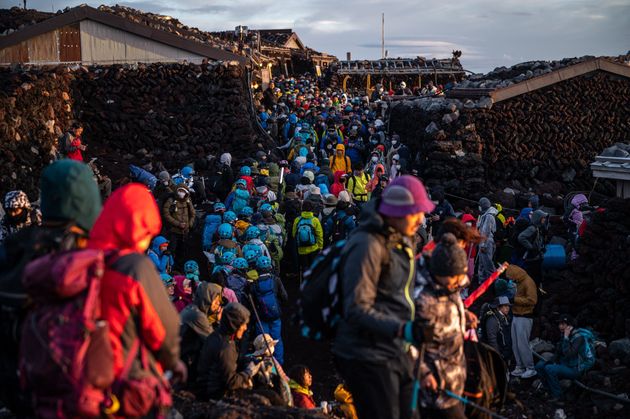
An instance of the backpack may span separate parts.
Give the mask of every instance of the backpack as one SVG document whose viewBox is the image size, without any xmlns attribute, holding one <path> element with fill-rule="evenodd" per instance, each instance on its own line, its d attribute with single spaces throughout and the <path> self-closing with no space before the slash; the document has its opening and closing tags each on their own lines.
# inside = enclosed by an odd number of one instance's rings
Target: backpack
<svg viewBox="0 0 630 419">
<path fill-rule="evenodd" d="M 495 215 L 494 214 L 496 229 L 494 235 L 495 242 L 503 241 L 509 238 L 509 230 L 504 223 L 504 218 L 503 220 L 498 216 L 503 214 L 499 213 Z"/>
<path fill-rule="evenodd" d="M 64 158 L 67 154 L 67 134 L 63 134 L 57 138 L 57 142 L 56 146 L 58 154 Z"/>
<path fill-rule="evenodd" d="M 335 216 L 333 220 L 333 226 L 331 238 L 332 242 L 336 242 L 340 240 L 346 239 L 348 233 L 346 230 L 345 224 L 346 220 L 351 217 L 351 215 L 347 215 L 343 217 L 339 217 Z"/>
<path fill-rule="evenodd" d="M 584 328 L 576 329 L 576 333 L 580 335 L 584 338 L 584 344 L 580 348 L 578 352 L 578 372 L 583 373 L 589 370 L 594 366 L 595 362 L 595 357 L 596 353 L 594 343 L 595 337 L 592 331 Z"/>
<path fill-rule="evenodd" d="M 342 302 L 341 280 L 338 268 L 341 264 L 342 254 L 346 241 L 342 240 L 325 249 L 321 254 L 317 256 L 313 264 L 305 273 L 300 289 L 300 297 L 298 301 L 298 314 L 299 324 L 302 336 L 317 340 L 334 338 L 337 326 L 342 317 Z"/>
<path fill-rule="evenodd" d="M 298 247 L 308 247 L 316 245 L 317 241 L 316 235 L 315 228 L 313 224 L 312 218 L 306 218 L 300 217 L 297 226 L 296 236 L 296 240 Z"/>
<path fill-rule="evenodd" d="M 237 298 L 240 303 L 244 303 L 247 299 L 246 295 L 247 279 L 233 272 L 229 274 L 226 280 L 226 286 L 234 292 Z"/>
<path fill-rule="evenodd" d="M 82 250 L 46 255 L 28 264 L 25 270 L 23 281 L 25 288 L 34 301 L 34 306 L 25 319 L 20 346 L 19 369 L 23 387 L 33 394 L 35 414 L 39 417 L 58 417 L 60 413 L 67 417 L 100 417 L 102 406 L 109 400 L 106 391 L 114 382 L 112 350 L 109 339 L 109 328 L 107 323 L 99 319 L 100 313 L 100 286 L 105 267 L 105 258 L 103 252 L 96 250 Z"/>
<path fill-rule="evenodd" d="M 530 221 L 523 219 L 517 219 L 513 227 L 510 232 L 508 242 L 516 249 L 522 249 L 522 245 L 518 241 L 518 236 L 524 231 L 531 225 Z"/>
<path fill-rule="evenodd" d="M 254 300 L 260 316 L 263 321 L 273 321 L 279 319 L 281 314 L 280 306 L 278 300 L 275 290 L 275 277 L 271 274 L 263 274 L 254 282 L 253 291 Z"/>
<path fill-rule="evenodd" d="M 467 371 L 466 379 L 463 396 L 469 400 L 481 406 L 491 410 L 498 411 L 503 407 L 507 393 L 507 367 L 501 356 L 495 349 L 490 346 L 480 342 L 474 342 L 470 340 L 464 340 L 464 351 L 466 359 Z M 465 413 L 467 418 L 489 419 L 490 415 L 479 410 L 467 404 Z"/>
</svg>

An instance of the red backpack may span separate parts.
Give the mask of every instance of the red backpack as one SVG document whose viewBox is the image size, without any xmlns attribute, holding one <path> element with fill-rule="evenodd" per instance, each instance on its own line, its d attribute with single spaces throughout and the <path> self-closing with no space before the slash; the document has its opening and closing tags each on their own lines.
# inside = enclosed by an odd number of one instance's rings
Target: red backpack
<svg viewBox="0 0 630 419">
<path fill-rule="evenodd" d="M 105 256 L 101 250 L 80 250 L 47 255 L 37 259 L 27 265 L 24 273 L 23 284 L 34 305 L 24 321 L 20 349 L 20 360 L 19 365 L 22 387 L 31 393 L 36 416 L 46 418 L 73 417 L 98 417 L 107 410 L 110 403 L 108 392 L 114 380 L 112 351 L 109 339 L 109 328 L 107 323 L 100 319 L 100 287 L 105 265 Z"/>
</svg>

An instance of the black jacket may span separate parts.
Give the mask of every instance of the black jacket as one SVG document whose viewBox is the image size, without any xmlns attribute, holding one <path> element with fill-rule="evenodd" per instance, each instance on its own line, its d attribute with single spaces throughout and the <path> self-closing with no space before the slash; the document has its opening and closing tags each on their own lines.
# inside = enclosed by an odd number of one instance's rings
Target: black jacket
<svg viewBox="0 0 630 419">
<path fill-rule="evenodd" d="M 353 231 L 342 253 L 342 287 L 344 317 L 339 326 L 333 349 L 334 354 L 341 358 L 377 362 L 385 362 L 390 359 L 404 355 L 407 348 L 403 340 L 396 337 L 398 331 L 402 324 L 414 318 L 415 309 L 412 297 L 414 293 L 414 255 L 410 240 L 386 225 L 376 210 L 381 200 L 371 200 L 364 208 L 358 229 Z"/>
<path fill-rule="evenodd" d="M 498 351 L 507 363 L 512 357 L 511 323 L 510 319 L 506 316 L 494 309 L 491 309 L 486 313 L 482 327 L 483 332 L 481 338 L 483 342 L 488 344 Z"/>
</svg>

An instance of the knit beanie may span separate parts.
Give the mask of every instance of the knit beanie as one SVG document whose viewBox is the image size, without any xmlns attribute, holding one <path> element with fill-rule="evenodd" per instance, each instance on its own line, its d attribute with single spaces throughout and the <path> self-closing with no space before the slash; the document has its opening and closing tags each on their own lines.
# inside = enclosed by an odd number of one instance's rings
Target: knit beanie
<svg viewBox="0 0 630 419">
<path fill-rule="evenodd" d="M 88 231 L 93 227 L 94 223 L 100 212 L 102 207 L 100 192 L 94 179 L 92 170 L 86 164 L 73 160 L 63 159 L 55 162 L 44 169 L 40 180 L 42 217 L 44 221 L 73 221 L 80 227 Z"/>
<path fill-rule="evenodd" d="M 446 277 L 455 276 L 467 273 L 468 268 L 467 253 L 458 245 L 456 237 L 451 233 L 447 233 L 441 236 L 440 241 L 433 251 L 430 263 L 430 271 L 433 276 L 442 276 Z"/>
</svg>

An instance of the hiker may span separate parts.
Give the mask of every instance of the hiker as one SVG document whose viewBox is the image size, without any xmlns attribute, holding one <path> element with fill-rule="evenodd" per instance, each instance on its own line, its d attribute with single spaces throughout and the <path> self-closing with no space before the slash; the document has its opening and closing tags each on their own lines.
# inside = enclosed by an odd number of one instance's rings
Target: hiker
<svg viewBox="0 0 630 419">
<path fill-rule="evenodd" d="M 273 267 L 271 259 L 266 256 L 260 256 L 256 262 L 256 270 L 258 274 L 258 279 L 252 283 L 250 289 L 261 324 L 257 323 L 256 328 L 257 333 L 268 333 L 273 339 L 278 341 L 275 347 L 275 357 L 281 365 L 284 364 L 284 347 L 281 334 L 282 327 L 281 314 L 281 303 L 288 303 L 288 295 L 279 276 L 273 273 Z"/>
<path fill-rule="evenodd" d="M 155 266 L 159 274 L 170 274 L 172 268 L 174 264 L 174 260 L 172 255 L 168 248 L 169 246 L 169 242 L 164 236 L 158 236 L 153 239 L 151 246 L 147 252 L 147 254 Z"/>
<path fill-rule="evenodd" d="M 246 356 L 246 359 L 251 359 L 260 360 L 261 364 L 260 370 L 255 376 L 253 382 L 254 393 L 260 394 L 268 399 L 273 406 L 293 406 L 293 399 L 288 377 L 274 355 L 276 346 L 278 341 L 273 339 L 270 335 L 265 333 L 257 335 L 253 342 L 254 352 Z"/>
<path fill-rule="evenodd" d="M 533 355 L 529 343 L 533 322 L 534 309 L 538 300 L 536 284 L 526 271 L 519 267 L 511 264 L 506 270 L 506 274 L 507 278 L 513 280 L 516 284 L 516 292 L 512 308 L 513 316 L 511 330 L 512 346 L 516 367 L 510 374 L 514 376 L 527 379 L 536 375 L 536 371 L 534 367 Z"/>
<path fill-rule="evenodd" d="M 302 211 L 299 217 L 295 219 L 292 229 L 292 235 L 295 240 L 299 257 L 299 263 L 302 271 L 308 269 L 312 264 L 317 253 L 323 249 L 323 244 L 324 240 L 323 231 L 320 221 L 313 215 L 314 206 L 311 201 L 304 201 L 302 204 Z"/>
<path fill-rule="evenodd" d="M 370 177 L 364 170 L 360 165 L 359 167 L 355 168 L 352 175 L 348 178 L 347 183 L 347 189 L 351 194 L 353 202 L 356 205 L 360 208 L 369 200 L 369 194 L 366 188 L 370 181 Z"/>
<path fill-rule="evenodd" d="M 164 205 L 162 214 L 167 225 L 167 235 L 169 239 L 169 248 L 174 257 L 175 262 L 181 265 L 183 261 L 186 242 L 194 225 L 195 219 L 195 210 L 187 187 L 183 185 L 178 185 L 176 192 L 176 196 L 169 198 Z"/>
<path fill-rule="evenodd" d="M 180 336 L 181 358 L 186 364 L 189 374 L 189 383 L 194 383 L 196 379 L 197 365 L 200 352 L 206 337 L 213 332 L 214 328 L 219 325 L 209 323 L 209 317 L 217 314 L 221 311 L 222 295 L 222 290 L 219 285 L 212 283 L 202 282 L 196 288 L 192 303 L 186 306 L 180 314 Z"/>
<path fill-rule="evenodd" d="M 53 253 L 66 253 L 87 246 L 87 237 L 101 209 L 101 200 L 99 190 L 87 165 L 71 160 L 66 159 L 57 161 L 44 168 L 40 179 L 42 223 L 40 227 L 34 224 L 5 237 L 0 246 L 0 306 L 3 314 L 0 318 L 0 337 L 3 343 L 0 347 L 0 401 L 17 417 L 33 417 L 32 405 L 29 392 L 22 389 L 17 373 L 19 348 L 23 328 L 22 324 L 27 312 L 27 307 L 32 308 L 32 303 L 27 300 L 22 280 L 25 267 L 32 260 Z M 61 393 L 67 389 L 60 382 L 59 386 Z"/>
<path fill-rule="evenodd" d="M 169 388 L 163 377 L 165 369 L 173 372 L 173 382 L 185 381 L 187 372 L 185 364 L 179 359 L 179 318 L 168 298 L 161 280 L 149 258 L 143 255 L 150 243 L 152 237 L 160 232 L 162 225 L 158 208 L 151 194 L 143 185 L 132 183 L 117 189 L 106 202 L 100 215 L 96 221 L 90 235 L 89 248 L 118 253 L 115 260 L 106 267 L 101 283 L 101 302 L 102 318 L 109 323 L 109 339 L 112 344 L 115 378 L 124 382 L 142 373 L 152 375 L 155 379 L 152 390 L 158 394 L 169 393 Z M 131 371 L 125 371 L 126 360 L 132 350 L 147 351 L 149 364 L 137 363 Z M 150 410 L 170 407 L 161 405 L 164 397 L 157 397 L 153 404 L 145 404 L 143 409 L 121 413 L 130 416 L 142 416 L 148 414 Z M 118 399 L 126 399 L 125 389 Z M 138 395 L 128 394 L 133 397 Z"/>
<path fill-rule="evenodd" d="M 330 191 L 334 196 L 338 198 L 340 192 L 345 191 L 345 187 L 347 179 L 346 173 L 342 171 L 335 171 L 334 174 L 334 181 L 331 186 Z"/>
<path fill-rule="evenodd" d="M 486 239 L 478 245 L 479 252 L 478 255 L 478 278 L 480 283 L 489 277 L 495 270 L 494 259 L 495 246 L 494 235 L 497 229 L 495 216 L 499 213 L 496 208 L 492 206 L 490 200 L 483 196 L 479 201 L 479 206 L 480 216 L 477 224 L 479 232 Z"/>
<path fill-rule="evenodd" d="M 336 388 L 334 392 L 335 401 L 338 403 L 338 407 L 341 411 L 339 415 L 346 419 L 358 419 L 357 411 L 354 405 L 353 397 L 344 384 L 339 384 Z"/>
<path fill-rule="evenodd" d="M 248 203 L 250 198 L 250 194 L 247 188 L 247 181 L 244 179 L 238 179 L 234 185 L 233 191 L 226 197 L 225 205 L 227 209 L 239 214 L 242 210 Z"/>
<path fill-rule="evenodd" d="M 304 365 L 296 365 L 291 368 L 289 375 L 291 378 L 289 384 L 295 408 L 308 409 L 317 409 L 313 396 L 313 393 L 310 389 L 313 383 L 310 369 Z"/>
<path fill-rule="evenodd" d="M 356 221 L 354 216 L 349 209 L 349 204 L 346 202 L 338 201 L 333 212 L 327 218 L 324 223 L 324 229 L 325 245 L 329 245 L 338 241 L 346 239 L 350 233 L 350 232 L 354 230 L 356 226 Z"/>
<path fill-rule="evenodd" d="M 418 342 L 422 340 L 422 331 L 414 323 L 414 304 L 409 296 L 413 295 L 414 283 L 414 254 L 411 239 L 424 220 L 424 214 L 432 211 L 434 206 L 428 198 L 424 187 L 418 179 L 410 176 L 402 176 L 391 183 L 385 190 L 381 199 L 368 202 L 361 215 L 359 226 L 350 237 L 342 252 L 343 262 L 340 273 L 342 282 L 343 316 L 339 323 L 333 347 L 336 366 L 353 396 L 360 418 L 404 418 L 412 416 L 411 406 L 413 383 L 413 364 L 407 354 L 409 345 L 405 342 Z"/>
<path fill-rule="evenodd" d="M 222 219 L 223 215 L 226 211 L 226 208 L 224 204 L 220 202 L 218 202 L 213 205 L 212 209 L 212 213 L 208 214 L 205 218 L 202 240 L 202 247 L 204 251 L 209 251 L 213 243 L 216 239 L 216 235 L 218 228 L 222 223 Z"/>
<path fill-rule="evenodd" d="M 82 151 L 86 151 L 87 145 L 82 144 L 81 137 L 84 129 L 81 123 L 75 121 L 69 131 L 64 134 L 58 141 L 58 151 L 60 158 L 66 158 L 77 161 L 83 162 Z"/>
<path fill-rule="evenodd" d="M 527 250 L 518 240 L 519 235 L 531 225 L 531 215 L 533 211 L 531 208 L 527 207 L 521 210 L 510 233 L 509 244 L 513 247 L 513 251 L 510 264 L 515 264 L 522 268 L 525 268 L 525 264 L 524 255 Z"/>
<path fill-rule="evenodd" d="M 163 207 L 166 202 L 170 197 L 175 196 L 176 190 L 176 186 L 173 182 L 170 175 L 167 171 L 161 171 L 158 175 L 158 182 L 153 190 L 153 194 L 158 204 L 159 208 L 164 208 Z"/>
<path fill-rule="evenodd" d="M 424 355 L 420 365 L 421 386 L 424 391 L 419 391 L 422 402 L 421 417 L 430 417 L 465 418 L 464 407 L 461 402 L 448 396 L 440 390 L 448 390 L 458 396 L 462 396 L 466 379 L 466 361 L 464 353 L 464 336 L 468 327 L 476 328 L 477 319 L 473 314 L 465 309 L 460 294 L 462 287 L 468 283 L 468 266 L 467 255 L 452 233 L 444 233 L 433 251 L 429 265 L 429 276 L 424 279 L 416 303 L 416 315 L 429 338 L 422 345 L 421 351 Z"/>
<path fill-rule="evenodd" d="M 518 243 L 526 250 L 523 256 L 523 260 L 525 264 L 525 269 L 539 287 L 542 283 L 542 266 L 545 250 L 545 238 L 544 236 L 549 215 L 541 210 L 534 210 L 531 215 L 531 225 L 518 235 Z"/>
<path fill-rule="evenodd" d="M 590 330 L 576 327 L 575 319 L 569 315 L 561 315 L 558 324 L 561 335 L 561 339 L 557 346 L 553 359 L 549 361 L 541 361 L 536 365 L 536 369 L 545 388 L 549 391 L 551 398 L 549 401 L 558 403 L 562 401 L 563 395 L 563 391 L 559 380 L 567 379 L 574 380 L 578 378 L 593 367 L 595 362 L 595 352 L 593 344 L 594 335 Z"/>
<path fill-rule="evenodd" d="M 456 216 L 453 208 L 449 201 L 446 199 L 444 189 L 439 186 L 432 191 L 431 196 L 432 200 L 437 202 L 435 210 L 430 214 L 429 218 L 433 232 L 438 232 L 442 224 L 446 219 L 451 218 L 455 218 Z"/>
<path fill-rule="evenodd" d="M 184 263 L 184 276 L 188 279 L 192 281 L 197 284 L 199 284 L 201 280 L 200 277 L 200 271 L 198 263 L 194 260 L 189 260 Z"/>
<path fill-rule="evenodd" d="M 493 301 L 482 314 L 480 322 L 480 340 L 493 347 L 502 357 L 506 364 L 509 364 L 513 357 L 511 335 L 511 323 L 509 315 L 511 304 L 507 296 L 499 296 Z"/>
<path fill-rule="evenodd" d="M 352 167 L 350 159 L 345 154 L 345 148 L 343 144 L 337 144 L 335 148 L 335 153 L 330 159 L 330 167 L 333 173 L 340 171 L 344 173 L 352 173 Z"/>
<path fill-rule="evenodd" d="M 42 216 L 39 208 L 33 208 L 25 192 L 18 190 L 8 192 L 5 196 L 3 204 L 4 215 L 0 221 L 0 245 L 10 235 L 14 234 L 23 229 L 32 225 L 40 225 Z"/>
<path fill-rule="evenodd" d="M 220 400 L 228 394 L 233 394 L 239 390 L 252 389 L 252 377 L 260 370 L 261 364 L 253 361 L 249 362 L 244 370 L 237 372 L 237 363 L 239 355 L 235 341 L 242 339 L 246 331 L 250 318 L 250 311 L 239 303 L 230 303 L 223 308 L 221 319 L 218 328 L 206 338 L 199 359 L 195 391 L 199 400 L 205 400 L 209 399 Z"/>
</svg>

